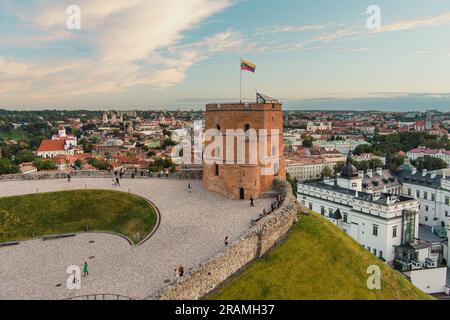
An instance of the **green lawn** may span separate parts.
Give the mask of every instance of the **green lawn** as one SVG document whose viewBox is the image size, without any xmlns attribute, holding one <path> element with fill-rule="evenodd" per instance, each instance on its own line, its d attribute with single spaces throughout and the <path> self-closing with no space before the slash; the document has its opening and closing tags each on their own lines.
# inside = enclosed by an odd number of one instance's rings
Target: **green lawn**
<svg viewBox="0 0 450 320">
<path fill-rule="evenodd" d="M 224 300 L 262 299 L 289 300 L 347 300 L 356 299 L 360 300 L 371 299 L 396 300 L 411 299 L 430 299 L 431 297 L 423 293 L 415 287 L 401 275 L 373 256 L 350 237 L 319 215 L 314 214 L 310 216 L 302 216 L 299 223 L 294 226 L 286 240 L 266 256 L 250 265 L 250 267 L 226 283 L 208 298 Z M 368 266 L 376 264 L 381 267 L 382 290 L 369 290 L 366 285 L 368 276 L 367 271 Z"/>
<path fill-rule="evenodd" d="M 157 219 L 157 215 L 154 207 L 145 200 L 137 196 L 119 192 L 98 190 L 80 190 L 51 193 L 46 193 L 14 197 L 0 198 L 0 242 L 23 240 L 34 237 L 84 231 L 106 231 L 118 233 L 126 236 L 138 243 L 137 232 L 141 241 L 154 229 Z"/>
</svg>

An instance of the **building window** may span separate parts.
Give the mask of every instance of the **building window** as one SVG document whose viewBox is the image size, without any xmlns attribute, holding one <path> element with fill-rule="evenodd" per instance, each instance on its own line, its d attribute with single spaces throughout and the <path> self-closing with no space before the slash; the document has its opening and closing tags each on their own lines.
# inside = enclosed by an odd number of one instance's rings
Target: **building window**
<svg viewBox="0 0 450 320">
<path fill-rule="evenodd" d="M 379 257 L 382 258 L 383 258 L 383 251 L 380 250 L 379 253 Z"/>
<path fill-rule="evenodd" d="M 373 225 L 373 234 L 374 236 L 378 236 L 378 225 Z"/>
<path fill-rule="evenodd" d="M 428 192 L 423 191 L 425 192 L 424 193 L 423 197 L 426 201 L 428 198 Z"/>
<path fill-rule="evenodd" d="M 446 196 L 445 199 L 445 203 L 446 205 L 450 205 L 450 197 L 448 196 Z"/>
<path fill-rule="evenodd" d="M 313 210 L 313 203 L 310 202 L 309 205 L 309 209 L 312 210 Z"/>
<path fill-rule="evenodd" d="M 397 237 L 397 233 L 398 227 L 396 226 L 393 227 L 392 237 L 395 238 Z"/>
<path fill-rule="evenodd" d="M 325 215 L 326 211 L 325 207 L 323 206 L 321 206 L 321 215 Z"/>
<path fill-rule="evenodd" d="M 332 216 L 333 212 L 333 209 L 329 209 L 329 216 Z"/>
<path fill-rule="evenodd" d="M 427 204 L 425 207 L 425 211 L 428 212 L 429 211 L 429 207 Z"/>
<path fill-rule="evenodd" d="M 429 217 L 425 216 L 425 221 L 428 222 L 428 218 Z"/>
<path fill-rule="evenodd" d="M 436 200 L 436 196 L 433 192 L 431 195 L 431 200 L 434 202 Z"/>
<path fill-rule="evenodd" d="M 416 193 L 417 198 L 420 198 L 420 190 L 417 190 Z"/>
<path fill-rule="evenodd" d="M 344 213 L 343 220 L 343 222 L 347 223 L 348 221 L 348 214 L 346 213 Z"/>
<path fill-rule="evenodd" d="M 408 196 L 411 196 L 412 195 L 412 191 L 411 188 L 408 188 Z"/>
<path fill-rule="evenodd" d="M 250 128 L 250 124 L 245 124 L 245 132 L 247 132 Z"/>
<path fill-rule="evenodd" d="M 448 211 L 445 211 L 445 216 L 448 217 L 449 215 Z"/>
<path fill-rule="evenodd" d="M 376 257 L 377 253 L 377 249 L 374 248 L 373 251 L 373 253 Z"/>
</svg>

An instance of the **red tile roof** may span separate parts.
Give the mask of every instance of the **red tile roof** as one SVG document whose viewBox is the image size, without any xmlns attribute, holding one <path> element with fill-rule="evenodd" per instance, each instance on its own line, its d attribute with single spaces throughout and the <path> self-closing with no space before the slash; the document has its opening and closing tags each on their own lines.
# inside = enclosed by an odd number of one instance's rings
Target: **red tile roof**
<svg viewBox="0 0 450 320">
<path fill-rule="evenodd" d="M 64 149 L 65 141 L 63 140 L 43 140 L 38 150 L 37 149 L 38 152 L 55 151 L 63 151 Z"/>
</svg>

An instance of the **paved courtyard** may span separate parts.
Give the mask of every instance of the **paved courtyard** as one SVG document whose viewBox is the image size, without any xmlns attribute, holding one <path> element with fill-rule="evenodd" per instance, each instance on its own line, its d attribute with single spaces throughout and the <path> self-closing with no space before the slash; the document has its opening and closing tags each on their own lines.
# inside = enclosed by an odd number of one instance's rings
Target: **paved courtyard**
<svg viewBox="0 0 450 320">
<path fill-rule="evenodd" d="M 223 249 L 223 241 L 226 235 L 233 241 L 249 229 L 252 219 L 256 218 L 265 206 L 269 206 L 269 200 L 256 201 L 256 208 L 249 208 L 248 201 L 233 201 L 221 196 L 204 191 L 201 182 L 193 182 L 193 194 L 188 194 L 186 181 L 158 179 L 140 180 L 123 180 L 120 187 L 113 187 L 110 179 L 72 179 L 71 183 L 61 180 L 48 180 L 5 182 L 0 182 L 0 197 L 41 192 L 48 192 L 78 189 L 105 189 L 129 192 L 146 197 L 157 206 L 161 214 L 161 223 L 155 234 L 146 242 L 139 246 L 132 246 L 122 237 L 106 234 L 79 234 L 75 237 L 49 241 L 35 240 L 22 242 L 17 246 L 0 248 L 0 299 L 61 299 L 90 294 L 117 294 L 138 299 L 144 298 L 165 285 L 175 278 L 175 268 L 182 264 L 186 271 Z M 90 265 L 90 275 L 82 279 L 81 290 L 69 291 L 66 286 L 66 268 L 70 265 L 82 266 L 85 260 Z"/>
</svg>

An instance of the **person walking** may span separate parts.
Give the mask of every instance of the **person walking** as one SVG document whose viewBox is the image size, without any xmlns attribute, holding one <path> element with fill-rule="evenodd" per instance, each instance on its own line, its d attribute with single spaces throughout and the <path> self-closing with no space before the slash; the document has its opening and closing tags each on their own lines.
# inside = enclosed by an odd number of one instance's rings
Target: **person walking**
<svg viewBox="0 0 450 320">
<path fill-rule="evenodd" d="M 72 174 L 68 173 L 67 178 L 67 182 L 69 182 L 70 184 L 71 180 L 71 175 Z"/>
<path fill-rule="evenodd" d="M 88 264 L 87 262 L 84 262 L 84 268 L 83 270 L 84 276 L 88 276 L 89 275 L 89 271 Z"/>
<path fill-rule="evenodd" d="M 252 196 L 250 198 L 250 207 L 255 207 L 254 202 L 254 200 Z"/>
<path fill-rule="evenodd" d="M 227 235 L 224 240 L 224 244 L 226 248 L 229 244 L 229 238 Z"/>
<path fill-rule="evenodd" d="M 180 265 L 178 269 L 178 273 L 179 277 L 183 277 L 184 273 L 184 269 L 182 265 Z"/>
<path fill-rule="evenodd" d="M 118 178 L 116 178 L 116 186 L 120 186 L 120 179 Z"/>
<path fill-rule="evenodd" d="M 188 192 L 191 193 L 192 193 L 192 185 L 190 182 L 188 185 Z"/>
</svg>

